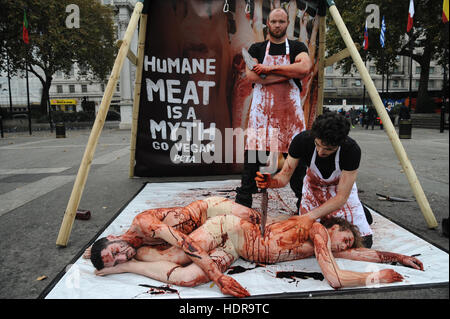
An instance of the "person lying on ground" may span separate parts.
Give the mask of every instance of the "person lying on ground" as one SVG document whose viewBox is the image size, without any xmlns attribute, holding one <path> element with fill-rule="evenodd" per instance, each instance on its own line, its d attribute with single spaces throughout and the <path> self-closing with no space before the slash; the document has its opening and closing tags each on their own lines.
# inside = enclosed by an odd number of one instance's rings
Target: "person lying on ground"
<svg viewBox="0 0 450 319">
<path fill-rule="evenodd" d="M 223 208 L 223 214 L 210 218 L 188 236 L 180 238 L 178 234 L 171 231 L 170 227 L 158 221 L 151 226 L 148 233 L 154 238 L 161 238 L 171 244 L 175 243 L 174 247 L 162 250 L 149 246 L 144 246 L 134 251 L 134 259 L 124 263 L 118 263 L 114 266 L 95 270 L 96 274 L 101 276 L 118 273 L 129 272 L 143 275 L 170 284 L 191 287 L 211 281 L 210 274 L 223 273 L 235 261 L 240 257 L 251 262 L 268 264 L 311 257 L 315 255 L 324 276 L 333 288 L 369 285 L 374 282 L 387 283 L 402 281 L 404 276 L 391 269 L 385 269 L 375 272 L 357 272 L 339 269 L 334 257 L 363 261 L 383 263 L 396 262 L 423 271 L 423 264 L 417 258 L 389 252 L 378 251 L 361 247 L 361 238 L 357 228 L 344 219 L 330 218 L 324 220 L 325 225 L 313 221 L 307 216 L 293 216 L 285 220 L 267 224 L 263 237 L 259 226 L 232 214 L 226 214 L 228 205 L 226 198 L 221 204 Z M 205 257 L 204 252 L 208 252 L 208 257 L 213 263 L 194 262 Z M 227 290 L 222 285 L 218 287 L 223 291 L 236 291 L 231 287 Z M 237 296 L 246 296 L 250 294 L 247 292 Z M 190 244 L 189 249 L 186 248 L 185 242 Z"/>
</svg>

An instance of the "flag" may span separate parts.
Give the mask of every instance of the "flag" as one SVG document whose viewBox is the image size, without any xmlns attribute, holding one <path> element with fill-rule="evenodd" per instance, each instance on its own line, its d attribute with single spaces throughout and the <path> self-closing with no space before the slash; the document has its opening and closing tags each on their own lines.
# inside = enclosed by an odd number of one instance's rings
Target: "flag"
<svg viewBox="0 0 450 319">
<path fill-rule="evenodd" d="M 414 4 L 413 0 L 410 0 L 409 11 L 408 16 L 407 31 L 408 33 L 411 29 L 413 25 L 414 8 Z"/>
<path fill-rule="evenodd" d="M 364 32 L 364 39 L 363 46 L 364 50 L 367 50 L 368 48 L 369 43 L 368 38 L 367 21 L 368 20 L 366 20 Z"/>
<path fill-rule="evenodd" d="M 23 41 L 27 44 L 29 44 L 29 40 L 28 27 L 28 22 L 26 16 L 26 12 L 24 11 L 23 28 Z"/>
<path fill-rule="evenodd" d="M 384 48 L 385 46 L 385 34 L 386 28 L 384 16 L 383 15 L 381 27 L 380 38 L 381 47 Z"/>
<path fill-rule="evenodd" d="M 447 23 L 449 20 L 449 0 L 444 0 L 443 3 L 443 8 L 442 17 L 443 23 Z"/>
</svg>

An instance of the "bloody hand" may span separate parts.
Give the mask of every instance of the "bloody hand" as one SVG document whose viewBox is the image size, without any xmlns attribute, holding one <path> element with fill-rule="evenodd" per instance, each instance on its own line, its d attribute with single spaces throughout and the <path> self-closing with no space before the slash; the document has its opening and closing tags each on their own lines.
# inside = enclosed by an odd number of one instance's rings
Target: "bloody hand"
<svg viewBox="0 0 450 319">
<path fill-rule="evenodd" d="M 423 272 L 423 265 L 421 261 L 414 257 L 410 256 L 402 256 L 399 261 L 400 262 L 404 265 L 415 269 L 422 270 Z"/>
<path fill-rule="evenodd" d="M 256 174 L 255 180 L 258 188 L 264 189 L 269 188 L 270 188 L 272 180 L 271 175 L 269 174 L 263 174 L 258 171 Z"/>
<path fill-rule="evenodd" d="M 237 281 L 230 277 L 225 275 L 223 275 L 218 279 L 218 283 L 220 290 L 221 288 L 222 293 L 230 295 L 241 298 L 250 296 L 250 293 L 237 282 Z"/>
<path fill-rule="evenodd" d="M 297 226 L 299 230 L 298 235 L 299 241 L 307 241 L 309 238 L 309 231 L 315 221 L 313 218 L 312 218 L 307 214 L 300 216 L 296 220 L 296 226 Z"/>
<path fill-rule="evenodd" d="M 270 66 L 267 66 L 262 64 L 258 64 L 254 66 L 252 70 L 253 71 L 259 75 L 263 74 L 267 74 L 271 72 Z"/>
<path fill-rule="evenodd" d="M 387 283 L 400 282 L 404 279 L 402 275 L 391 269 L 384 269 L 378 272 L 379 283 Z"/>
</svg>

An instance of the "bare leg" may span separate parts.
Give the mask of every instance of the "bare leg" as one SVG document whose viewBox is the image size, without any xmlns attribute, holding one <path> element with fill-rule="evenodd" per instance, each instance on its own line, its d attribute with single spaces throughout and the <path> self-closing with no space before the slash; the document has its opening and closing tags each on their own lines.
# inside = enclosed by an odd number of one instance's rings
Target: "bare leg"
<svg viewBox="0 0 450 319">
<path fill-rule="evenodd" d="M 96 275 L 102 276 L 112 274 L 123 273 L 127 272 L 142 275 L 163 282 L 180 286 L 192 287 L 211 281 L 200 267 L 193 263 L 187 266 L 182 266 L 174 262 L 161 260 L 159 261 L 146 262 L 133 260 L 113 267 L 108 267 L 96 272 Z M 213 250 L 210 255 L 221 271 L 224 272 L 237 258 L 232 254 L 226 251 L 233 248 L 231 242 L 219 248 Z"/>
</svg>

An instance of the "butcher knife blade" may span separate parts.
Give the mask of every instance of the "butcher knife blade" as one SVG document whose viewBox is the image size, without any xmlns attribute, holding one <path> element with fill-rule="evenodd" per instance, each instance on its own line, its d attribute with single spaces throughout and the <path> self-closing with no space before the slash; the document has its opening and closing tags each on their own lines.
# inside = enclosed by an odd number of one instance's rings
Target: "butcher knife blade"
<svg viewBox="0 0 450 319">
<path fill-rule="evenodd" d="M 264 236 L 266 223 L 267 219 L 268 199 L 268 195 L 267 188 L 262 188 L 264 189 L 261 189 L 262 196 L 261 203 L 261 221 L 260 225 L 261 231 L 262 236 Z M 263 173 L 264 177 L 264 180 L 267 181 L 269 174 L 267 173 Z"/>
<path fill-rule="evenodd" d="M 247 67 L 250 69 L 248 70 L 253 70 L 253 69 L 257 63 L 251 56 L 245 48 L 242 48 L 242 55 Z M 261 74 L 260 76 L 263 80 L 266 76 L 266 74 Z"/>
</svg>

